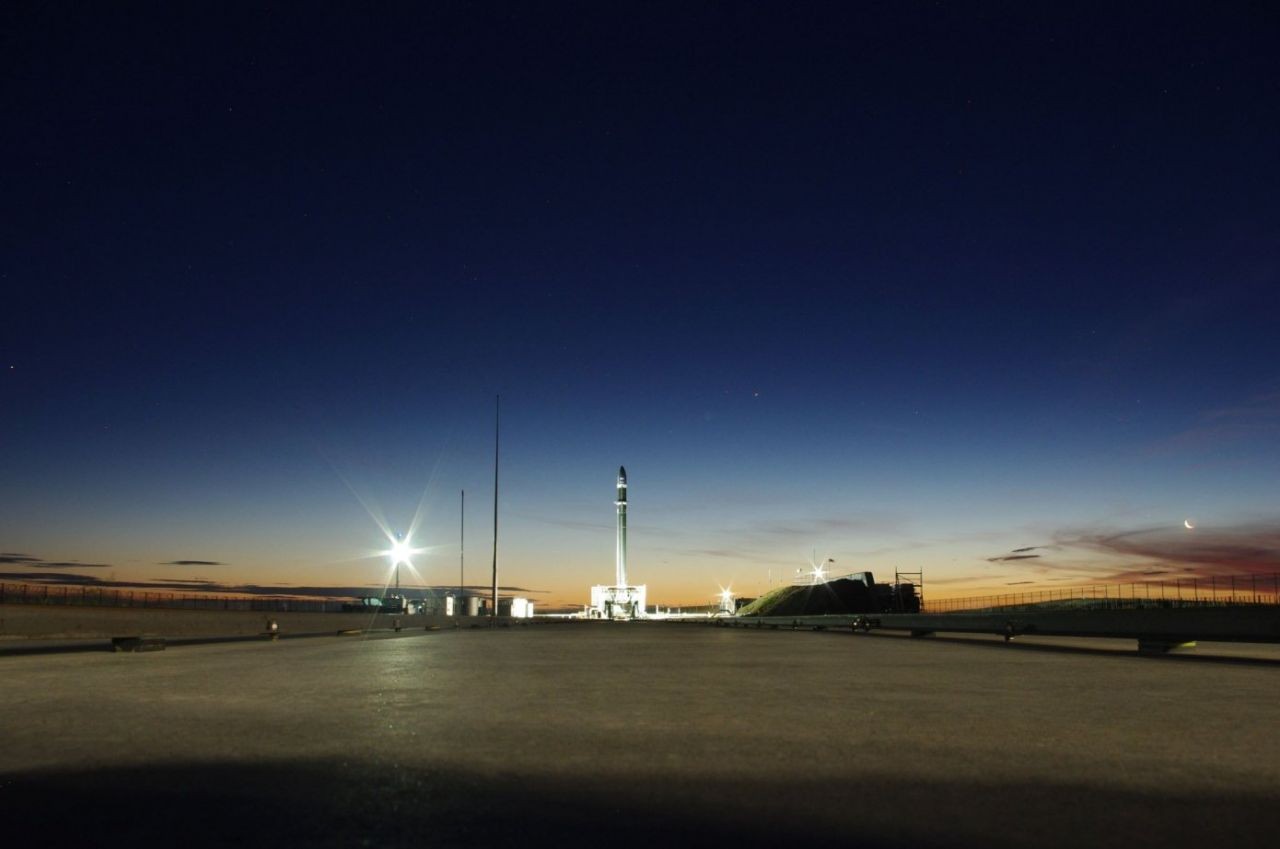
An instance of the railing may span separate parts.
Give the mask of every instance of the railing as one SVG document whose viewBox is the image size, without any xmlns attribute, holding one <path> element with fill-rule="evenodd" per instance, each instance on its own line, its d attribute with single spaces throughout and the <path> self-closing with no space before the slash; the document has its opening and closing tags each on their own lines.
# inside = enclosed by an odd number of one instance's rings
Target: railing
<svg viewBox="0 0 1280 849">
<path fill-rule="evenodd" d="M 1197 607 L 1216 607 L 1232 605 L 1280 605 L 1280 573 L 1132 582 L 1119 584 L 1101 584 L 942 600 L 925 600 L 921 611 L 930 614 L 960 612 L 1046 610 Z"/>
<path fill-rule="evenodd" d="M 342 612 L 343 601 L 276 597 L 228 596 L 203 593 L 178 593 L 77 586 L 14 584 L 0 583 L 0 604 L 34 604 L 173 609 L 272 612 Z"/>
</svg>

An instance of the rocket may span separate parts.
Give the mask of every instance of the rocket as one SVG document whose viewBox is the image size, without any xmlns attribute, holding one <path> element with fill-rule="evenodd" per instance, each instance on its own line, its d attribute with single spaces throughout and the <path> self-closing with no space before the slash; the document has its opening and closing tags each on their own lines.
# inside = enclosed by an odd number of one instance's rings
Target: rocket
<svg viewBox="0 0 1280 849">
<path fill-rule="evenodd" d="M 616 572 L 616 586 L 621 587 L 627 586 L 626 568 L 626 521 L 627 499 L 627 483 L 625 467 L 620 466 L 617 481 L 617 498 L 615 503 L 617 508 L 617 549 Z"/>
</svg>

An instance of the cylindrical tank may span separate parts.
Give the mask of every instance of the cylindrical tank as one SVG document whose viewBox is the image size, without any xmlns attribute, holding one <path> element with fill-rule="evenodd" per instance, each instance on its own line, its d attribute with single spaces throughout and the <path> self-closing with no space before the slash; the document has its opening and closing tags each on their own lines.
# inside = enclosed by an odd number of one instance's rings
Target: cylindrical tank
<svg viewBox="0 0 1280 849">
<path fill-rule="evenodd" d="M 468 616 L 480 616 L 480 605 L 481 599 L 475 596 L 471 596 L 466 599 L 465 609 Z"/>
</svg>

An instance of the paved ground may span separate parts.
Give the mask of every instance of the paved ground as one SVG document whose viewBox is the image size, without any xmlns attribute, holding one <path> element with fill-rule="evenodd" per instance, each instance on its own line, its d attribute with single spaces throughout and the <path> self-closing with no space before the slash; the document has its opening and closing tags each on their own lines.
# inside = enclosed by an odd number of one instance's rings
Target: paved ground
<svg viewBox="0 0 1280 849">
<path fill-rule="evenodd" d="M 845 634 L 727 629 L 689 625 L 586 623 L 367 639 L 339 638 L 190 647 L 139 655 L 92 653 L 0 657 L 0 822 L 17 845 L 114 845 L 427 846 L 562 840 L 632 845 L 650 842 L 843 844 L 863 846 L 1272 846 L 1280 836 L 1280 665 L 1263 662 L 1203 662 Z"/>
</svg>

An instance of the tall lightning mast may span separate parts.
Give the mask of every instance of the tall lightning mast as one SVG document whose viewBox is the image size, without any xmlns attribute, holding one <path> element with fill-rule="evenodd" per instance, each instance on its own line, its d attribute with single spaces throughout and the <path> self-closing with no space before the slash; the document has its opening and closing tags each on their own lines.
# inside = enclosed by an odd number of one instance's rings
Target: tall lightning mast
<svg viewBox="0 0 1280 849">
<path fill-rule="evenodd" d="M 458 604 L 462 605 L 465 592 L 465 490 L 462 490 L 460 496 L 460 579 L 458 595 Z"/>
<path fill-rule="evenodd" d="M 495 449 L 494 472 L 493 538 L 492 586 L 490 622 L 496 621 L 498 614 L 498 568 L 497 564 L 498 548 L 498 517 L 499 449 L 500 396 L 495 396 Z"/>
<path fill-rule="evenodd" d="M 616 586 L 621 587 L 627 586 L 626 568 L 626 522 L 627 500 L 627 483 L 625 467 L 620 466 L 617 481 L 617 538 L 616 571 Z"/>
</svg>

